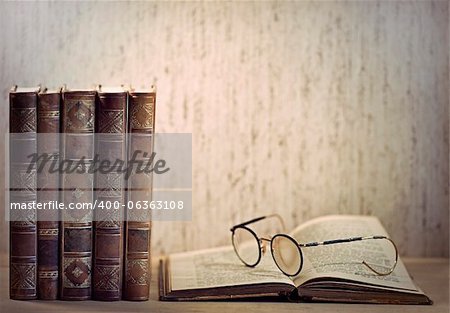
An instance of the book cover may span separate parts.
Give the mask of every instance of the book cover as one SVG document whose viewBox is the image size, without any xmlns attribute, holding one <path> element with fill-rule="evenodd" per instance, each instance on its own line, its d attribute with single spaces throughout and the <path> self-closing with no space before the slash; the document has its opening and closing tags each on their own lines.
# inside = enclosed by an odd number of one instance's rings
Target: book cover
<svg viewBox="0 0 450 313">
<path fill-rule="evenodd" d="M 37 174 L 37 199 L 39 203 L 46 203 L 59 200 L 59 173 L 50 171 L 51 162 L 59 162 L 60 130 L 60 119 L 61 89 L 51 90 L 43 89 L 38 96 L 38 107 L 37 130 L 38 134 L 37 149 L 39 156 L 48 156 L 50 161 L 43 164 L 38 164 L 39 170 Z M 58 295 L 59 261 L 59 230 L 58 211 L 47 209 L 37 211 L 38 219 L 37 225 L 38 229 L 38 298 L 44 300 L 56 300 Z"/>
<path fill-rule="evenodd" d="M 9 95 L 10 105 L 10 204 L 28 205 L 36 201 L 36 164 L 27 157 L 31 154 L 36 153 L 37 109 L 37 103 L 39 88 L 18 88 L 14 86 Z M 37 299 L 37 243 L 36 210 L 28 210 L 16 209 L 11 211 L 10 218 L 10 285 L 10 298 L 17 300 Z"/>
<path fill-rule="evenodd" d="M 125 274 L 123 298 L 127 300 L 140 301 L 144 301 L 149 299 L 150 282 L 151 274 L 151 253 L 150 249 L 151 227 L 151 223 L 149 211 L 128 210 L 127 211 L 127 219 L 125 227 Z M 156 92 L 153 87 L 151 90 L 147 90 L 139 91 L 133 90 L 129 92 L 129 144 L 128 155 L 130 159 L 134 155 L 136 159 L 144 162 L 149 161 L 153 150 L 153 146 L 155 118 L 155 106 Z M 127 183 L 128 185 L 127 200 L 134 203 L 138 201 L 151 201 L 152 197 L 152 176 L 144 173 L 134 173 L 129 178 Z"/>
<path fill-rule="evenodd" d="M 65 164 L 66 168 L 71 167 L 70 171 L 64 170 L 62 181 L 62 199 L 66 207 L 75 209 L 64 210 L 61 225 L 61 260 L 60 264 L 61 278 L 60 295 L 62 300 L 86 300 L 91 298 L 93 230 L 92 232 L 94 174 L 88 170 L 93 161 L 94 151 L 95 109 L 95 102 L 96 92 L 94 88 L 84 90 L 63 90 L 62 129 L 63 134 L 62 147 L 62 158 Z"/>
<path fill-rule="evenodd" d="M 96 209 L 94 245 L 95 249 L 93 279 L 93 297 L 97 300 L 117 301 L 121 299 L 123 269 L 123 216 L 125 200 L 125 185 L 124 176 L 119 168 L 112 168 L 107 171 L 96 171 L 96 190 L 95 194 L 98 205 Z M 98 90 L 96 113 L 96 153 L 99 157 L 99 162 L 108 162 L 112 165 L 118 160 L 126 160 L 127 101 L 127 91 L 123 88 L 104 88 L 100 86 Z"/>
</svg>

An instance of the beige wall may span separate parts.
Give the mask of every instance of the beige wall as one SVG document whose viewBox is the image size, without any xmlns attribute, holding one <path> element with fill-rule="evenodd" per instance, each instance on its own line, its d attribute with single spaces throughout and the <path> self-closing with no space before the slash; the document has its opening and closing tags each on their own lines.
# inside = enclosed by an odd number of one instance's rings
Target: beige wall
<svg viewBox="0 0 450 313">
<path fill-rule="evenodd" d="M 449 156 L 448 134 L 449 66 L 449 14 L 447 1 L 374 2 L 204 3 L 0 3 L 0 38 L 0 120 L 2 133 L 7 130 L 7 91 L 12 84 L 31 85 L 41 82 L 53 87 L 64 82 L 73 87 L 81 87 L 100 82 L 105 85 L 131 83 L 137 86 L 158 81 L 157 127 L 160 132 L 193 132 L 193 198 L 194 212 L 192 222 L 155 222 L 152 247 L 157 253 L 207 247 L 229 243 L 229 226 L 238 221 L 268 212 L 279 211 L 288 221 L 289 228 L 315 216 L 334 213 L 374 214 L 380 218 L 404 254 L 415 256 L 448 256 L 449 208 L 448 180 Z M 2 222 L 0 234 L 6 250 L 7 224 Z"/>
</svg>

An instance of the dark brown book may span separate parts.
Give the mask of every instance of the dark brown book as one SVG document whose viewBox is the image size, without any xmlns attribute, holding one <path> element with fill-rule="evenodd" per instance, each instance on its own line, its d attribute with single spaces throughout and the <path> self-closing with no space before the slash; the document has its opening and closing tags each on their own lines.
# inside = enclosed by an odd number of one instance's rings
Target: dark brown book
<svg viewBox="0 0 450 313">
<path fill-rule="evenodd" d="M 92 262 L 93 230 L 92 232 L 94 175 L 90 168 L 93 162 L 94 152 L 95 108 L 96 89 L 88 90 L 68 90 L 64 89 L 62 95 L 63 102 L 62 117 L 62 159 L 66 168 L 70 165 L 72 172 L 64 171 L 61 181 L 62 193 L 62 199 L 66 208 L 62 213 L 61 231 L 60 294 L 62 300 L 85 300 L 91 298 Z"/>
<path fill-rule="evenodd" d="M 29 205 L 36 201 L 36 164 L 28 157 L 37 152 L 36 142 L 37 118 L 37 94 L 40 88 L 18 88 L 14 86 L 10 93 L 10 190 L 9 194 L 11 206 L 10 219 L 10 298 L 17 300 L 37 299 L 37 241 L 36 218 L 36 210 L 31 209 L 27 210 L 17 209 L 12 210 L 12 205 Z"/>
<path fill-rule="evenodd" d="M 132 210 L 128 209 L 125 230 L 125 274 L 123 298 L 127 300 L 140 301 L 144 301 L 149 299 L 149 295 L 151 274 L 151 252 L 150 248 L 151 230 L 150 210 Z M 156 93 L 154 88 L 149 90 L 139 91 L 134 90 L 129 92 L 129 159 L 136 154 L 136 160 L 140 160 L 144 162 L 149 162 L 153 151 L 155 116 L 155 105 Z M 144 173 L 134 173 L 129 178 L 127 183 L 128 185 L 127 199 L 129 203 L 134 203 L 152 200 L 152 176 Z M 137 155 L 138 151 L 142 152 Z"/>
<path fill-rule="evenodd" d="M 48 161 L 42 163 L 38 162 L 37 185 L 38 190 L 37 195 L 38 202 L 44 204 L 49 204 L 59 199 L 59 172 L 51 172 L 51 165 L 55 162 L 59 162 L 60 130 L 60 115 L 61 93 L 60 89 L 51 91 L 44 89 L 38 96 L 38 108 L 37 129 L 38 133 L 37 150 L 39 156 L 48 156 Z M 59 227 L 58 210 L 43 207 L 45 208 L 38 211 L 38 221 L 37 225 L 38 229 L 38 298 L 45 300 L 56 300 L 58 295 L 59 259 Z"/>
<path fill-rule="evenodd" d="M 106 171 L 97 170 L 95 174 L 96 197 L 97 205 L 94 225 L 95 229 L 94 246 L 93 297 L 97 300 L 116 301 L 121 299 L 123 279 L 123 221 L 125 201 L 125 186 L 124 175 L 121 168 L 111 168 Z M 96 152 L 100 164 L 107 162 L 112 165 L 118 160 L 126 162 L 127 105 L 128 94 L 124 88 L 105 88 L 99 87 L 98 92 L 96 112 Z"/>
</svg>

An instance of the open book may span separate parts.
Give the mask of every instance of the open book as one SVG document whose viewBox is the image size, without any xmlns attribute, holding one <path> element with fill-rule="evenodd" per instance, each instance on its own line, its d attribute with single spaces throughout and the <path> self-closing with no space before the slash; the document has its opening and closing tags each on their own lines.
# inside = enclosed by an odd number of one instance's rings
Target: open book
<svg viewBox="0 0 450 313">
<path fill-rule="evenodd" d="M 370 271 L 360 262 L 364 260 L 373 264 L 382 263 L 390 252 L 386 240 L 370 240 L 358 242 L 315 247 L 302 248 L 304 260 L 301 272 L 296 277 L 288 277 L 277 268 L 269 252 L 263 256 L 260 263 L 254 268 L 246 267 L 237 257 L 232 246 L 169 255 L 160 261 L 160 300 L 206 300 L 263 297 L 282 297 L 295 301 L 319 301 L 406 304 L 431 304 L 432 302 L 413 282 L 400 258 L 393 273 L 386 276 L 379 276 Z M 299 226 L 289 234 L 300 243 L 356 236 L 388 235 L 376 217 L 340 215 L 316 218 Z"/>
</svg>

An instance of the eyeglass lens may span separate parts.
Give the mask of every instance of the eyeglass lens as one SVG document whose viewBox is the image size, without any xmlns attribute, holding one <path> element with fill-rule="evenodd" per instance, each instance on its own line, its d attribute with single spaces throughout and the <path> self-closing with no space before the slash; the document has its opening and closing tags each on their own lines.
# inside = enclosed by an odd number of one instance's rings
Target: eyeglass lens
<svg viewBox="0 0 450 313">
<path fill-rule="evenodd" d="M 281 271 L 287 275 L 292 276 L 296 275 L 299 273 L 302 266 L 302 256 L 299 248 L 295 242 L 289 237 L 284 235 L 276 235 L 272 240 L 271 249 L 272 247 L 272 254 L 275 262 Z"/>
<path fill-rule="evenodd" d="M 236 253 L 243 263 L 249 266 L 255 266 L 259 261 L 261 253 L 258 238 L 251 231 L 245 228 L 239 227 L 234 230 L 232 240 L 234 248 Z"/>
</svg>

